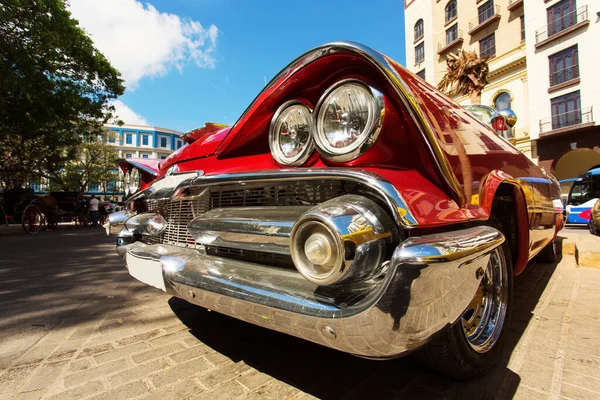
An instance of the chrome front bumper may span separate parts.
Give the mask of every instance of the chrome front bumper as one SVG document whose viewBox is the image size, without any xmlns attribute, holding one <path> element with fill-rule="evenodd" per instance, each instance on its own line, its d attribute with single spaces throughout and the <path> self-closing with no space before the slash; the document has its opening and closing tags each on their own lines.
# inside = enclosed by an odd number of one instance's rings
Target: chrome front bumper
<svg viewBox="0 0 600 400">
<path fill-rule="evenodd" d="M 309 282 L 296 272 L 204 254 L 200 250 L 162 244 L 148 245 L 138 242 L 118 247 L 118 252 L 126 262 L 131 275 L 144 282 L 200 306 L 264 327 L 285 333 L 352 354 L 372 358 L 392 358 L 414 350 L 428 342 L 437 333 L 456 322 L 474 297 L 492 250 L 501 245 L 505 238 L 500 232 L 490 227 L 481 226 L 448 233 L 413 237 L 403 241 L 396 249 L 391 260 L 385 264 L 378 275 L 366 281 L 324 287 Z"/>
</svg>

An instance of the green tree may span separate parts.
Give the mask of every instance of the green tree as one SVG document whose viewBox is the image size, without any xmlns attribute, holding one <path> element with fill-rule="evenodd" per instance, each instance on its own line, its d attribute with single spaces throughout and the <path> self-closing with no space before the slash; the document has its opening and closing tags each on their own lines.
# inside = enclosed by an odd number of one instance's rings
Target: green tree
<svg viewBox="0 0 600 400">
<path fill-rule="evenodd" d="M 118 153 L 114 147 L 106 142 L 106 135 L 102 138 L 90 138 L 85 140 L 77 147 L 77 151 L 74 156 L 66 165 L 60 173 L 53 175 L 51 180 L 53 189 L 71 191 L 88 190 L 91 183 L 98 184 L 103 192 L 109 191 L 112 182 L 116 182 L 118 178 L 117 168 L 115 162 L 118 157 Z"/>
<path fill-rule="evenodd" d="M 78 152 L 77 147 L 84 138 L 100 134 L 103 123 L 112 118 L 113 108 L 108 105 L 110 100 L 116 98 L 124 92 L 123 82 L 119 73 L 95 47 L 92 41 L 66 9 L 64 0 L 0 0 L 0 179 L 10 186 L 18 186 L 38 176 L 52 177 L 57 175 Z"/>
</svg>

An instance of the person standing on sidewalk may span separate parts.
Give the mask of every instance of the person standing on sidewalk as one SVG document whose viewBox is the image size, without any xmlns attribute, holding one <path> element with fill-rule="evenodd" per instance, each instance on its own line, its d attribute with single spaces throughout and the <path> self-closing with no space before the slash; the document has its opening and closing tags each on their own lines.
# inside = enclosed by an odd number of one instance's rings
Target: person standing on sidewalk
<svg viewBox="0 0 600 400">
<path fill-rule="evenodd" d="M 99 200 L 94 196 L 96 195 L 92 195 L 92 197 L 89 203 L 89 209 L 92 221 L 92 227 L 98 227 L 98 214 Z"/>
</svg>

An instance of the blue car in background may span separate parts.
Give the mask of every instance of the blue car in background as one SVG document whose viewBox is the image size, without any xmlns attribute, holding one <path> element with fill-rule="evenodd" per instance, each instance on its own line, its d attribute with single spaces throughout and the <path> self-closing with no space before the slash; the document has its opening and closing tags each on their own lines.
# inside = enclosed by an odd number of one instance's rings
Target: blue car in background
<svg viewBox="0 0 600 400">
<path fill-rule="evenodd" d="M 600 197 L 600 168 L 594 168 L 581 175 L 578 177 L 561 180 L 560 183 L 572 182 L 566 202 L 565 211 L 566 209 L 566 224 L 577 225 L 587 225 L 590 219 L 591 210 L 595 203 Z"/>
</svg>

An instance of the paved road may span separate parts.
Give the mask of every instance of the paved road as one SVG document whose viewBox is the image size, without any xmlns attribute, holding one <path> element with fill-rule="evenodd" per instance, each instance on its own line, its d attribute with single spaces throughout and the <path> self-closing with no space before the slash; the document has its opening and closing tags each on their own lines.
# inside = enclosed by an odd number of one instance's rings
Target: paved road
<svg viewBox="0 0 600 400">
<path fill-rule="evenodd" d="M 600 398 L 600 268 L 578 268 L 572 256 L 565 256 L 561 264 L 532 266 L 516 282 L 516 310 L 510 343 L 506 352 L 508 366 L 497 368 L 485 378 L 469 382 L 452 381 L 429 370 L 410 357 L 391 361 L 371 361 L 360 359 L 204 310 L 145 286 L 130 278 L 114 251 L 113 240 L 104 236 L 100 230 L 78 230 L 62 226 L 57 232 L 43 232 L 37 236 L 13 235 L 0 237 L 0 398 L 37 399 L 163 399 L 296 398 L 402 398 L 491 399 Z"/>
</svg>

